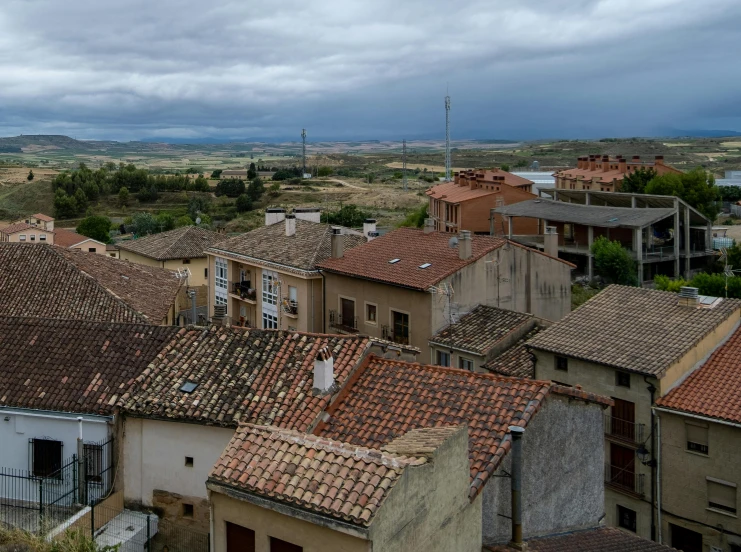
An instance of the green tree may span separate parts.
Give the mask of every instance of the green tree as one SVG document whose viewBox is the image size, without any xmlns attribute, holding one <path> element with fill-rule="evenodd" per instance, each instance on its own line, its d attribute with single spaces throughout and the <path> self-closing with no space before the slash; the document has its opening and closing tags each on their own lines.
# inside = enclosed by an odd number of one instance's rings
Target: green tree
<svg viewBox="0 0 741 552">
<path fill-rule="evenodd" d="M 700 167 L 687 173 L 669 173 L 655 177 L 645 187 L 645 194 L 667 195 L 679 197 L 713 221 L 719 213 L 718 201 L 720 194 L 713 175 Z"/>
<path fill-rule="evenodd" d="M 132 218 L 132 224 L 134 227 L 134 232 L 136 235 L 141 236 L 158 233 L 159 228 L 156 219 L 151 213 L 145 212 L 138 212 Z"/>
<path fill-rule="evenodd" d="M 279 182 L 275 182 L 270 185 L 270 186 L 268 190 L 268 194 L 272 197 L 276 197 L 280 195 L 280 186 Z"/>
<path fill-rule="evenodd" d="M 246 189 L 245 183 L 240 179 L 224 179 L 217 184 L 215 192 L 216 196 L 225 196 L 235 198 L 245 193 Z"/>
<path fill-rule="evenodd" d="M 27 180 L 30 181 L 32 181 L 34 178 L 34 174 L 32 170 L 29 170 L 29 172 L 27 176 Z"/>
<path fill-rule="evenodd" d="M 638 286 L 637 268 L 637 264 L 628 251 L 623 247 L 619 241 L 611 241 L 603 236 L 599 236 L 592 245 L 591 250 L 594 257 L 594 262 L 595 272 L 609 282 L 623 285 Z"/>
<path fill-rule="evenodd" d="M 70 218 L 76 216 L 78 209 L 77 203 L 74 197 L 67 194 L 64 189 L 58 188 L 55 193 L 54 204 L 55 216 L 58 218 Z"/>
<path fill-rule="evenodd" d="M 191 187 L 187 188 L 193 191 L 210 192 L 210 187 L 207 180 L 200 174 L 193 182 Z"/>
<path fill-rule="evenodd" d="M 194 220 L 198 217 L 210 211 L 211 205 L 211 199 L 207 196 L 202 195 L 200 196 L 195 196 L 191 198 L 188 203 L 188 215 Z"/>
<path fill-rule="evenodd" d="M 80 222 L 76 229 L 77 232 L 82 235 L 99 241 L 105 243 L 110 243 L 110 238 L 111 220 L 104 216 L 94 215 L 85 218 Z"/>
<path fill-rule="evenodd" d="M 130 200 L 130 194 L 128 188 L 124 187 L 120 187 L 118 194 L 118 200 L 119 206 L 124 207 L 128 207 Z"/>
<path fill-rule="evenodd" d="M 321 166 L 323 167 L 319 167 L 317 174 L 318 177 L 327 177 L 332 175 L 334 171 L 332 167 L 328 166 Z"/>
<path fill-rule="evenodd" d="M 185 226 L 192 226 L 195 224 L 192 218 L 188 215 L 182 215 L 175 220 L 175 225 L 177 228 Z"/>
<path fill-rule="evenodd" d="M 637 193 L 641 194 L 645 193 L 647 184 L 657 176 L 656 171 L 650 167 L 648 168 L 642 167 L 635 171 L 626 173 L 620 186 L 620 192 L 631 193 Z"/>
<path fill-rule="evenodd" d="M 213 179 L 219 179 L 223 170 L 221 169 L 217 169 L 213 171 L 212 170 L 211 177 Z"/>
<path fill-rule="evenodd" d="M 370 213 L 363 211 L 355 204 L 348 204 L 340 207 L 338 211 L 322 213 L 321 218 L 323 222 L 330 224 L 340 225 L 348 227 L 361 227 L 365 219 L 370 217 Z"/>
<path fill-rule="evenodd" d="M 428 204 L 425 203 L 407 215 L 400 225 L 400 227 L 412 227 L 421 228 L 424 226 L 424 222 L 428 215 L 427 208 L 428 210 Z"/>
<path fill-rule="evenodd" d="M 176 227 L 175 217 L 170 213 L 164 212 L 159 214 L 155 217 L 158 229 L 161 232 L 172 230 Z"/>
<path fill-rule="evenodd" d="M 159 193 L 156 187 L 152 185 L 152 186 L 141 188 L 137 194 L 137 199 L 141 202 L 149 202 L 156 201 L 159 197 Z"/>
<path fill-rule="evenodd" d="M 247 173 L 247 179 L 250 180 L 254 180 L 257 176 L 257 172 L 256 167 L 254 162 L 251 162 L 249 166 Z"/>
<path fill-rule="evenodd" d="M 263 194 L 265 190 L 262 180 L 260 178 L 256 178 L 252 180 L 247 188 L 246 192 L 249 197 L 253 202 L 257 202 Z"/>
<path fill-rule="evenodd" d="M 75 201 L 77 205 L 77 214 L 83 214 L 86 212 L 88 205 L 88 199 L 86 195 L 82 189 L 78 188 L 74 195 Z"/>
<path fill-rule="evenodd" d="M 237 212 L 241 213 L 251 211 L 253 207 L 252 199 L 245 193 L 237 197 L 235 204 Z"/>
<path fill-rule="evenodd" d="M 507 172 L 511 171 L 510 170 L 510 165 L 506 164 L 503 164 L 500 166 L 500 170 Z"/>
</svg>

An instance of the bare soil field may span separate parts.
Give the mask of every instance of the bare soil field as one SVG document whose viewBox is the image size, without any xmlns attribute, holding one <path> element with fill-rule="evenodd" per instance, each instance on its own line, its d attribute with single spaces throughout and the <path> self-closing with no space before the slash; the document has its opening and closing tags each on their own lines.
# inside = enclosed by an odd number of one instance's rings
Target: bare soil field
<svg viewBox="0 0 741 552">
<path fill-rule="evenodd" d="M 0 168 L 0 186 L 6 186 L 26 183 L 29 172 L 29 168 L 8 167 L 10 168 Z M 34 168 L 33 170 L 35 179 L 52 178 L 59 172 L 55 170 L 39 168 Z"/>
</svg>

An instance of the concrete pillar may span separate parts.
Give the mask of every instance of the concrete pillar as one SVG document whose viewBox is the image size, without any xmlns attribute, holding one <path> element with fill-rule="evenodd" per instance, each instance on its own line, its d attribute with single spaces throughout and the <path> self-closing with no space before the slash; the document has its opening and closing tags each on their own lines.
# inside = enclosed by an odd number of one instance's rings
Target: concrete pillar
<svg viewBox="0 0 741 552">
<path fill-rule="evenodd" d="M 589 191 L 588 190 L 585 194 L 585 204 L 587 205 L 591 205 L 591 195 Z"/>
<path fill-rule="evenodd" d="M 637 205 L 635 204 L 637 203 L 635 195 L 631 197 L 631 206 L 632 208 L 636 208 Z"/>
<path fill-rule="evenodd" d="M 713 241 L 712 222 L 708 222 L 707 224 L 706 237 L 706 250 L 712 250 L 713 248 Z"/>
<path fill-rule="evenodd" d="M 680 270 L 680 218 L 678 201 L 675 197 L 674 206 L 675 211 L 674 216 L 674 248 L 675 264 L 674 277 L 677 278 L 681 277 Z"/>
<path fill-rule="evenodd" d="M 590 281 L 594 278 L 593 265 L 593 256 L 592 252 L 593 236 L 593 227 L 588 225 L 588 259 L 587 274 Z"/>
<path fill-rule="evenodd" d="M 512 217 L 510 216 L 507 217 L 508 233 L 508 238 L 511 239 L 512 237 Z"/>
<path fill-rule="evenodd" d="M 684 229 L 685 251 L 685 261 L 684 278 L 688 280 L 690 279 L 690 256 L 691 252 L 690 241 L 690 214 L 689 207 L 685 205 L 684 214 Z"/>
<path fill-rule="evenodd" d="M 633 236 L 634 240 L 633 246 L 638 266 L 638 273 L 639 285 L 642 285 L 643 281 L 643 255 L 642 251 L 643 239 L 643 228 L 635 228 Z"/>
<path fill-rule="evenodd" d="M 554 191 L 553 194 L 553 199 L 554 201 L 558 201 L 558 191 Z"/>
</svg>

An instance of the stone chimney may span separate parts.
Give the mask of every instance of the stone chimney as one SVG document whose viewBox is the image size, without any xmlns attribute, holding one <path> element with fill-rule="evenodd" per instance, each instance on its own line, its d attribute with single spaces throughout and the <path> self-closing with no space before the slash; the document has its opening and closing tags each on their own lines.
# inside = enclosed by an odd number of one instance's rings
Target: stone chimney
<svg viewBox="0 0 741 552">
<path fill-rule="evenodd" d="M 331 254 L 332 258 L 342 258 L 344 255 L 344 236 L 342 233 L 342 228 L 333 226 L 331 229 Z"/>
<path fill-rule="evenodd" d="M 558 239 L 557 228 L 553 226 L 545 226 L 544 243 L 544 253 L 553 257 L 558 258 Z"/>
<path fill-rule="evenodd" d="M 465 260 L 469 259 L 472 255 L 472 245 L 471 232 L 466 230 L 460 231 L 458 246 L 459 253 L 459 257 L 461 260 Z"/>
<path fill-rule="evenodd" d="M 433 233 L 435 229 L 434 226 L 434 220 L 431 218 L 425 218 L 424 225 L 424 233 L 427 234 Z"/>
<path fill-rule="evenodd" d="M 269 226 L 281 222 L 285 219 L 285 215 L 286 211 L 282 208 L 270 208 L 265 210 L 265 226 Z"/>
<path fill-rule="evenodd" d="M 226 325 L 226 305 L 214 305 L 214 313 L 212 317 L 212 324 L 215 326 L 222 326 Z"/>
<path fill-rule="evenodd" d="M 285 232 L 286 236 L 294 236 L 296 232 L 296 216 L 293 214 L 288 214 L 285 218 Z"/>
<path fill-rule="evenodd" d="M 321 223 L 321 210 L 318 208 L 294 208 L 293 212 L 296 218 L 296 219 L 309 221 L 310 222 Z"/>
<path fill-rule="evenodd" d="M 697 308 L 699 304 L 698 288 L 684 286 L 680 288 L 680 291 L 678 295 L 678 304 L 680 307 Z"/>
<path fill-rule="evenodd" d="M 318 351 L 314 360 L 314 382 L 313 389 L 316 394 L 325 394 L 331 392 L 334 385 L 334 359 L 329 347 L 325 345 Z"/>
<path fill-rule="evenodd" d="M 363 225 L 363 234 L 368 240 L 373 239 L 370 237 L 371 233 L 376 233 L 376 219 L 365 219 Z"/>
</svg>

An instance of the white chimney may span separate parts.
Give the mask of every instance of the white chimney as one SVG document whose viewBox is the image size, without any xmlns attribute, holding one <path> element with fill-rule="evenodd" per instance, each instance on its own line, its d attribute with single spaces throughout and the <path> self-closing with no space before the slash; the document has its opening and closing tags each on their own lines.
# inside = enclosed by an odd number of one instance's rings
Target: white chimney
<svg viewBox="0 0 741 552">
<path fill-rule="evenodd" d="M 459 253 L 459 259 L 464 260 L 469 259 L 472 255 L 472 248 L 471 231 L 464 230 L 460 232 L 458 245 Z"/>
<path fill-rule="evenodd" d="M 304 220 L 311 222 L 320 223 L 321 221 L 321 210 L 318 208 L 294 208 L 293 212 L 297 219 Z"/>
<path fill-rule="evenodd" d="M 435 231 L 434 224 L 434 220 L 431 218 L 426 218 L 424 221 L 424 233 L 427 234 L 431 233 Z"/>
<path fill-rule="evenodd" d="M 334 362 L 332 354 L 326 345 L 318 351 L 314 361 L 314 384 L 313 388 L 320 393 L 326 393 L 330 391 L 334 384 Z"/>
<path fill-rule="evenodd" d="M 553 257 L 558 257 L 558 239 L 557 228 L 552 226 L 545 226 L 544 243 L 544 253 Z"/>
<path fill-rule="evenodd" d="M 294 236 L 296 232 L 296 216 L 292 214 L 288 214 L 285 218 L 285 230 L 286 236 Z"/>
<path fill-rule="evenodd" d="M 265 210 L 265 225 L 268 226 L 281 222 L 285 219 L 285 209 L 281 208 L 270 208 Z"/>
<path fill-rule="evenodd" d="M 376 219 L 365 219 L 363 226 L 363 235 L 369 240 L 373 239 L 376 235 Z M 375 236 L 370 236 L 372 232 Z"/>
<path fill-rule="evenodd" d="M 344 255 L 344 237 L 342 233 L 342 228 L 333 226 L 331 229 L 331 254 L 332 258 L 342 258 Z"/>
</svg>

